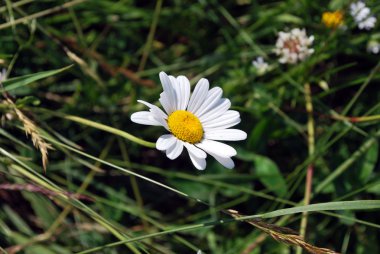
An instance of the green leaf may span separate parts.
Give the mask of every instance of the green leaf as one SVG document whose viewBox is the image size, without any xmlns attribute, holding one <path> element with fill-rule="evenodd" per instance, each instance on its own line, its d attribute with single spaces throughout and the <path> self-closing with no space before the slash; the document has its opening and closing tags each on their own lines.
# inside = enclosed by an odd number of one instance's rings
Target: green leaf
<svg viewBox="0 0 380 254">
<path fill-rule="evenodd" d="M 32 230 L 29 226 L 23 219 L 25 219 L 25 217 L 23 218 L 16 212 L 10 207 L 6 205 L 5 205 L 0 208 L 3 210 L 7 217 L 12 223 L 16 229 L 20 232 L 29 236 L 33 235 L 33 231 Z"/>
<path fill-rule="evenodd" d="M 368 190 L 369 193 L 372 193 L 380 195 L 380 180 L 377 181 L 371 184 L 372 185 Z"/>
<path fill-rule="evenodd" d="M 68 69 L 72 67 L 72 65 L 59 69 L 30 74 L 19 77 L 12 78 L 5 81 L 3 81 L 4 89 L 4 91 L 10 91 L 27 85 L 38 80 L 46 78 L 55 75 Z"/>
<path fill-rule="evenodd" d="M 250 133 L 248 143 L 250 148 L 255 148 L 255 151 L 262 151 L 266 142 L 268 134 L 268 130 L 270 127 L 271 122 L 270 124 L 269 118 L 264 118 L 258 122 Z"/>
<path fill-rule="evenodd" d="M 285 195 L 287 191 L 287 186 L 285 181 L 276 163 L 267 157 L 260 155 L 254 153 L 243 149 L 237 149 L 238 153 L 237 158 L 247 161 L 253 161 L 255 166 L 254 174 L 264 185 L 264 186 L 277 195 L 281 197 Z"/>
<path fill-rule="evenodd" d="M 28 201 L 34 212 L 38 218 L 42 218 L 41 222 L 41 226 L 45 229 L 48 229 L 52 224 L 55 220 L 59 214 L 58 215 L 58 211 L 48 198 L 45 197 L 40 194 L 30 193 L 26 192 L 22 192 L 22 194 Z"/>
<path fill-rule="evenodd" d="M 340 218 L 339 217 L 340 222 L 346 225 L 352 226 L 353 225 L 356 223 L 356 217 L 354 212 L 349 210 L 342 210 L 344 211 L 339 211 L 338 214 L 345 216 Z M 349 218 L 351 219 L 347 219 L 347 217 Z"/>
<path fill-rule="evenodd" d="M 329 4 L 328 6 L 330 11 L 333 11 L 338 10 L 344 8 L 344 7 L 347 3 L 347 1 L 343 0 L 332 0 Z"/>
<path fill-rule="evenodd" d="M 376 163 L 378 159 L 378 152 L 379 148 L 378 146 L 378 142 L 375 142 L 369 149 L 363 157 L 363 158 L 358 169 L 359 171 L 359 177 L 360 183 L 367 183 L 375 167 Z"/>
<path fill-rule="evenodd" d="M 278 15 L 276 18 L 277 21 L 280 22 L 285 23 L 302 24 L 303 22 L 303 20 L 302 19 L 298 17 L 288 13 L 283 13 L 285 14 Z"/>
<path fill-rule="evenodd" d="M 180 191 L 185 193 L 192 197 L 198 198 L 202 200 L 207 200 L 210 198 L 210 194 L 213 188 L 209 186 L 202 183 L 190 181 L 188 181 L 180 179 L 171 179 L 173 180 L 169 180 L 170 184 Z"/>
<path fill-rule="evenodd" d="M 18 108 L 33 105 L 31 106 L 36 106 L 40 105 L 40 100 L 37 98 L 33 96 L 25 96 L 27 97 L 22 97 L 24 98 L 17 99 L 16 104 Z"/>
<path fill-rule="evenodd" d="M 287 192 L 287 186 L 285 181 L 277 165 L 273 161 L 266 157 L 258 155 L 255 155 L 254 159 L 255 169 L 255 173 L 260 180 L 269 190 L 273 192 L 277 195 L 281 197 L 285 195 Z"/>
</svg>

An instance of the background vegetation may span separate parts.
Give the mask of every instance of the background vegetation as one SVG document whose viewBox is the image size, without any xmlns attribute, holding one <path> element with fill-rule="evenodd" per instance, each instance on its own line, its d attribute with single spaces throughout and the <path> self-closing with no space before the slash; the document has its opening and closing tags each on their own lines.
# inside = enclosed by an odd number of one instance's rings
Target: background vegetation
<svg viewBox="0 0 380 254">
<path fill-rule="evenodd" d="M 358 29 L 348 12 L 350 1 L 255 1 L 251 0 L 221 1 L 130 1 L 84 0 L 62 1 L 4 0 L 0 9 L 1 17 L 0 32 L 0 65 L 7 69 L 8 80 L 3 82 L 5 88 L 0 106 L 3 124 L 0 130 L 0 248 L 4 253 L 75 253 L 103 245 L 96 253 L 196 253 L 198 249 L 206 253 L 295 253 L 295 248 L 275 241 L 268 235 L 244 222 L 220 223 L 220 219 L 232 219 L 228 214 L 220 213 L 221 209 L 234 209 L 243 214 L 260 214 L 302 204 L 305 196 L 305 176 L 308 168 L 314 167 L 310 203 L 379 199 L 380 189 L 378 154 L 380 102 L 379 83 L 379 56 L 367 51 L 367 43 L 379 37 L 379 25 L 369 31 Z M 194 85 L 202 76 L 208 78 L 212 86 L 221 86 L 235 109 L 241 112 L 242 123 L 237 127 L 248 133 L 248 140 L 232 144 L 238 151 L 235 170 L 225 169 L 213 159 L 208 159 L 206 171 L 197 171 L 185 154 L 173 161 L 146 143 L 128 134 L 154 143 L 163 129 L 135 124 L 130 121 L 130 114 L 143 109 L 136 99 L 156 102 L 162 89 L 157 75 L 161 70 L 175 76 L 186 75 Z M 378 211 L 367 209 L 364 201 L 350 208 L 346 202 L 341 203 L 342 210 L 308 214 L 306 240 L 315 245 L 344 253 L 380 253 Z M 305 28 L 308 35 L 315 35 L 314 54 L 303 63 L 294 65 L 280 65 L 273 51 L 278 32 L 296 27 Z M 321 23 L 322 12 L 344 10 L 345 29 L 329 29 Z M 265 222 L 285 226 L 299 232 L 302 213 L 267 218 Z M 251 61 L 261 55 L 270 65 L 270 70 L 260 76 Z M 50 145 L 55 149 L 49 149 L 46 173 L 42 167 L 41 152 Z M 380 13 L 380 5 L 375 0 L 366 2 L 374 15 Z M 104 245 L 128 238 L 131 242 L 108 247 Z M 305 83 L 311 86 L 310 98 L 305 91 Z M 313 124 L 315 134 L 311 135 L 307 122 Z M 193 230 L 183 230 L 185 225 L 196 225 Z M 199 223 L 213 221 L 213 228 Z M 309 97 L 312 111 L 305 109 Z M 315 136 L 315 145 L 310 140 L 310 136 Z M 32 138 L 39 147 L 33 147 Z"/>
</svg>

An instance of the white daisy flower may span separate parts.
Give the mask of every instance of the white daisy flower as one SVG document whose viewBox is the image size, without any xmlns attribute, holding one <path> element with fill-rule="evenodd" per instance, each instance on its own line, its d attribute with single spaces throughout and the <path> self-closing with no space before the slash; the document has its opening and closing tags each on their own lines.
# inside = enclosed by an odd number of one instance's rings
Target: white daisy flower
<svg viewBox="0 0 380 254">
<path fill-rule="evenodd" d="M 255 61 L 254 59 L 252 62 L 253 66 L 257 69 L 257 73 L 260 75 L 261 75 L 268 71 L 269 69 L 269 65 L 264 61 L 263 57 L 257 57 Z"/>
<path fill-rule="evenodd" d="M 280 56 L 279 62 L 283 64 L 287 63 L 294 64 L 300 61 L 304 60 L 314 52 L 314 48 L 308 48 L 313 44 L 314 36 L 307 37 L 305 29 L 294 28 L 289 32 L 279 32 L 275 50 L 274 50 L 277 55 Z"/>
<path fill-rule="evenodd" d="M 157 150 L 165 151 L 168 158 L 173 160 L 179 156 L 185 147 L 193 164 L 197 169 L 202 170 L 206 168 L 206 152 L 216 159 L 220 163 L 227 168 L 234 168 L 234 163 L 231 157 L 236 155 L 236 150 L 230 146 L 217 141 L 236 141 L 246 139 L 247 135 L 244 131 L 236 129 L 227 129 L 241 122 L 239 111 L 229 110 L 231 105 L 230 100 L 222 97 L 222 89 L 219 87 L 215 87 L 209 90 L 209 84 L 208 80 L 203 78 L 199 80 L 192 94 L 190 91 L 190 82 L 186 77 L 182 76 L 175 77 L 169 76 L 164 72 L 160 72 L 159 76 L 164 90 L 160 95 L 159 101 L 164 109 L 164 112 L 158 107 L 142 100 L 137 100 L 149 107 L 149 111 L 138 112 L 131 115 L 131 120 L 136 123 L 147 125 L 162 126 L 171 133 L 158 138 L 156 145 Z"/>
<path fill-rule="evenodd" d="M 350 13 L 352 17 L 353 17 L 359 28 L 360 29 L 364 29 L 368 30 L 372 29 L 375 25 L 377 20 L 374 16 L 370 16 L 371 12 L 371 10 L 367 7 L 366 6 L 364 2 L 360 1 L 353 3 L 351 3 L 350 8 Z"/>
</svg>

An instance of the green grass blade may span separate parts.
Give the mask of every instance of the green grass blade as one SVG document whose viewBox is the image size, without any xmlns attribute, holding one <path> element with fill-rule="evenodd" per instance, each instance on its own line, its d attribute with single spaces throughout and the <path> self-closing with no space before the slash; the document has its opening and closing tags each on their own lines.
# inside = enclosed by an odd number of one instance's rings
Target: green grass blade
<svg viewBox="0 0 380 254">
<path fill-rule="evenodd" d="M 308 212 L 324 211 L 335 210 L 363 210 L 376 209 L 380 209 L 380 200 L 360 200 L 356 201 L 347 201 L 331 202 L 301 206 L 290 208 L 282 209 L 271 212 L 259 215 L 240 217 L 244 219 L 255 218 L 270 218 L 299 213 Z"/>
<path fill-rule="evenodd" d="M 53 70 L 40 72 L 26 75 L 14 78 L 9 79 L 5 81 L 3 81 L 4 87 L 4 91 L 10 91 L 27 85 L 33 82 L 55 75 L 64 71 L 72 67 L 72 65 L 59 69 Z"/>
</svg>

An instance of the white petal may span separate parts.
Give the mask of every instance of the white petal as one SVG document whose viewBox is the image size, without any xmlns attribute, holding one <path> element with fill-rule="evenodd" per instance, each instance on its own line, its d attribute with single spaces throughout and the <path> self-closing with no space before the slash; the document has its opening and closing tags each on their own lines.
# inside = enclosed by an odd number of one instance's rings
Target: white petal
<svg viewBox="0 0 380 254">
<path fill-rule="evenodd" d="M 164 72 L 160 72 L 159 75 L 165 94 L 166 92 L 167 98 L 171 106 L 171 108 L 176 108 L 177 101 L 176 96 L 175 90 L 168 75 Z"/>
<path fill-rule="evenodd" d="M 156 113 L 161 117 L 165 119 L 167 118 L 167 115 L 158 107 L 152 104 L 142 100 L 138 100 L 138 102 L 139 102 L 149 107 L 149 108 L 154 110 L 155 111 L 151 113 Z"/>
<path fill-rule="evenodd" d="M 231 156 L 227 156 L 221 155 L 221 154 L 218 150 L 218 152 L 210 150 L 208 150 L 207 153 L 208 153 L 213 157 L 221 164 L 225 167 L 231 169 L 236 166 L 234 162 L 230 157 Z M 220 142 L 215 142 L 218 143 Z M 221 142 L 220 144 L 222 144 Z"/>
<path fill-rule="evenodd" d="M 151 112 L 145 111 L 140 111 L 142 112 L 137 112 L 132 114 L 131 117 L 131 121 L 132 121 L 139 124 L 149 125 L 158 126 L 162 126 L 162 124 L 156 120 L 155 119 L 152 114 Z"/>
<path fill-rule="evenodd" d="M 233 126 L 237 124 L 241 121 L 239 112 L 231 110 L 228 110 L 226 113 L 210 121 L 207 121 L 202 124 L 204 130 L 209 130 L 214 128 L 225 129 Z"/>
<path fill-rule="evenodd" d="M 189 102 L 190 94 L 190 83 L 188 79 L 184 76 L 178 76 L 177 79 L 178 84 L 177 97 L 178 100 L 177 109 L 181 110 L 185 110 L 186 109 Z"/>
<path fill-rule="evenodd" d="M 194 114 L 198 116 L 198 117 L 207 112 L 217 104 L 221 97 L 223 92 L 221 88 L 219 87 L 215 87 L 211 89 L 210 89 L 207 94 L 207 97 L 201 106 L 195 111 L 193 111 Z"/>
<path fill-rule="evenodd" d="M 187 148 L 188 152 L 192 154 L 196 157 L 199 158 L 203 158 L 204 160 L 207 156 L 207 154 L 202 150 L 198 148 L 194 145 L 186 142 L 184 142 L 184 146 Z"/>
<path fill-rule="evenodd" d="M 199 170 L 204 170 L 206 167 L 206 162 L 205 158 L 199 158 L 197 157 L 188 150 L 189 156 L 194 166 Z"/>
<path fill-rule="evenodd" d="M 194 112 L 201 106 L 205 99 L 206 98 L 209 87 L 209 83 L 207 79 L 201 78 L 203 79 L 199 80 L 191 96 L 188 107 L 188 111 L 193 112 Z"/>
<path fill-rule="evenodd" d="M 205 158 L 207 157 L 207 154 L 202 150 L 198 148 L 193 145 L 186 142 L 183 142 L 184 146 L 186 147 L 190 158 L 194 166 L 199 170 L 204 170 L 206 166 L 206 162 Z"/>
<path fill-rule="evenodd" d="M 196 144 L 197 147 L 200 148 L 210 154 L 214 154 L 223 157 L 229 157 L 234 156 L 237 154 L 235 149 L 232 147 L 223 143 L 211 140 L 205 139 L 204 138 L 201 142 Z"/>
<path fill-rule="evenodd" d="M 204 138 L 213 140 L 217 140 L 232 141 L 244 140 L 247 138 L 247 134 L 244 131 L 236 129 L 220 129 L 218 130 L 212 130 L 205 132 L 204 137 Z"/>
<path fill-rule="evenodd" d="M 178 81 L 175 77 L 170 75 L 169 78 L 171 82 L 175 95 L 176 99 L 175 103 L 176 102 L 174 111 L 177 110 L 179 110 L 181 105 L 181 96 L 180 85 Z"/>
<path fill-rule="evenodd" d="M 224 121 L 217 124 L 206 126 L 208 127 L 204 127 L 204 131 L 206 132 L 215 129 L 226 129 L 236 125 L 240 123 L 241 121 L 240 117 L 236 118 L 233 118 L 225 120 Z"/>
<path fill-rule="evenodd" d="M 202 123 L 204 123 L 212 120 L 222 115 L 230 108 L 231 104 L 230 100 L 225 98 L 219 100 L 218 105 L 217 105 L 212 109 L 201 116 L 199 118 Z"/>
<path fill-rule="evenodd" d="M 234 167 L 235 165 L 233 161 L 230 157 L 222 157 L 212 153 L 209 154 L 214 157 L 217 161 L 225 167 L 229 169 L 235 168 Z"/>
<path fill-rule="evenodd" d="M 164 92 L 163 91 L 160 95 L 159 101 L 163 107 L 165 111 L 169 116 L 175 109 L 172 105 L 168 98 L 167 94 Z"/>
<path fill-rule="evenodd" d="M 156 147 L 157 149 L 162 151 L 166 150 L 171 147 L 175 143 L 176 139 L 173 135 L 169 134 L 166 134 L 159 137 L 156 143 Z"/>
<path fill-rule="evenodd" d="M 163 126 L 167 129 L 168 129 L 168 126 L 166 121 L 167 117 L 167 115 L 158 107 L 154 105 L 149 103 L 142 100 L 139 100 L 137 101 L 149 107 L 153 117 Z"/>
<path fill-rule="evenodd" d="M 170 75 L 169 78 L 171 82 L 174 92 L 176 100 L 175 101 L 175 106 L 174 104 L 175 108 L 174 111 L 179 109 L 180 98 L 179 95 L 180 97 L 179 85 L 177 79 L 173 76 Z"/>
<path fill-rule="evenodd" d="M 175 140 L 175 144 L 170 147 L 166 150 L 166 154 L 169 159 L 173 160 L 175 159 L 182 153 L 184 145 L 183 146 L 183 142 L 177 139 Z"/>
</svg>

